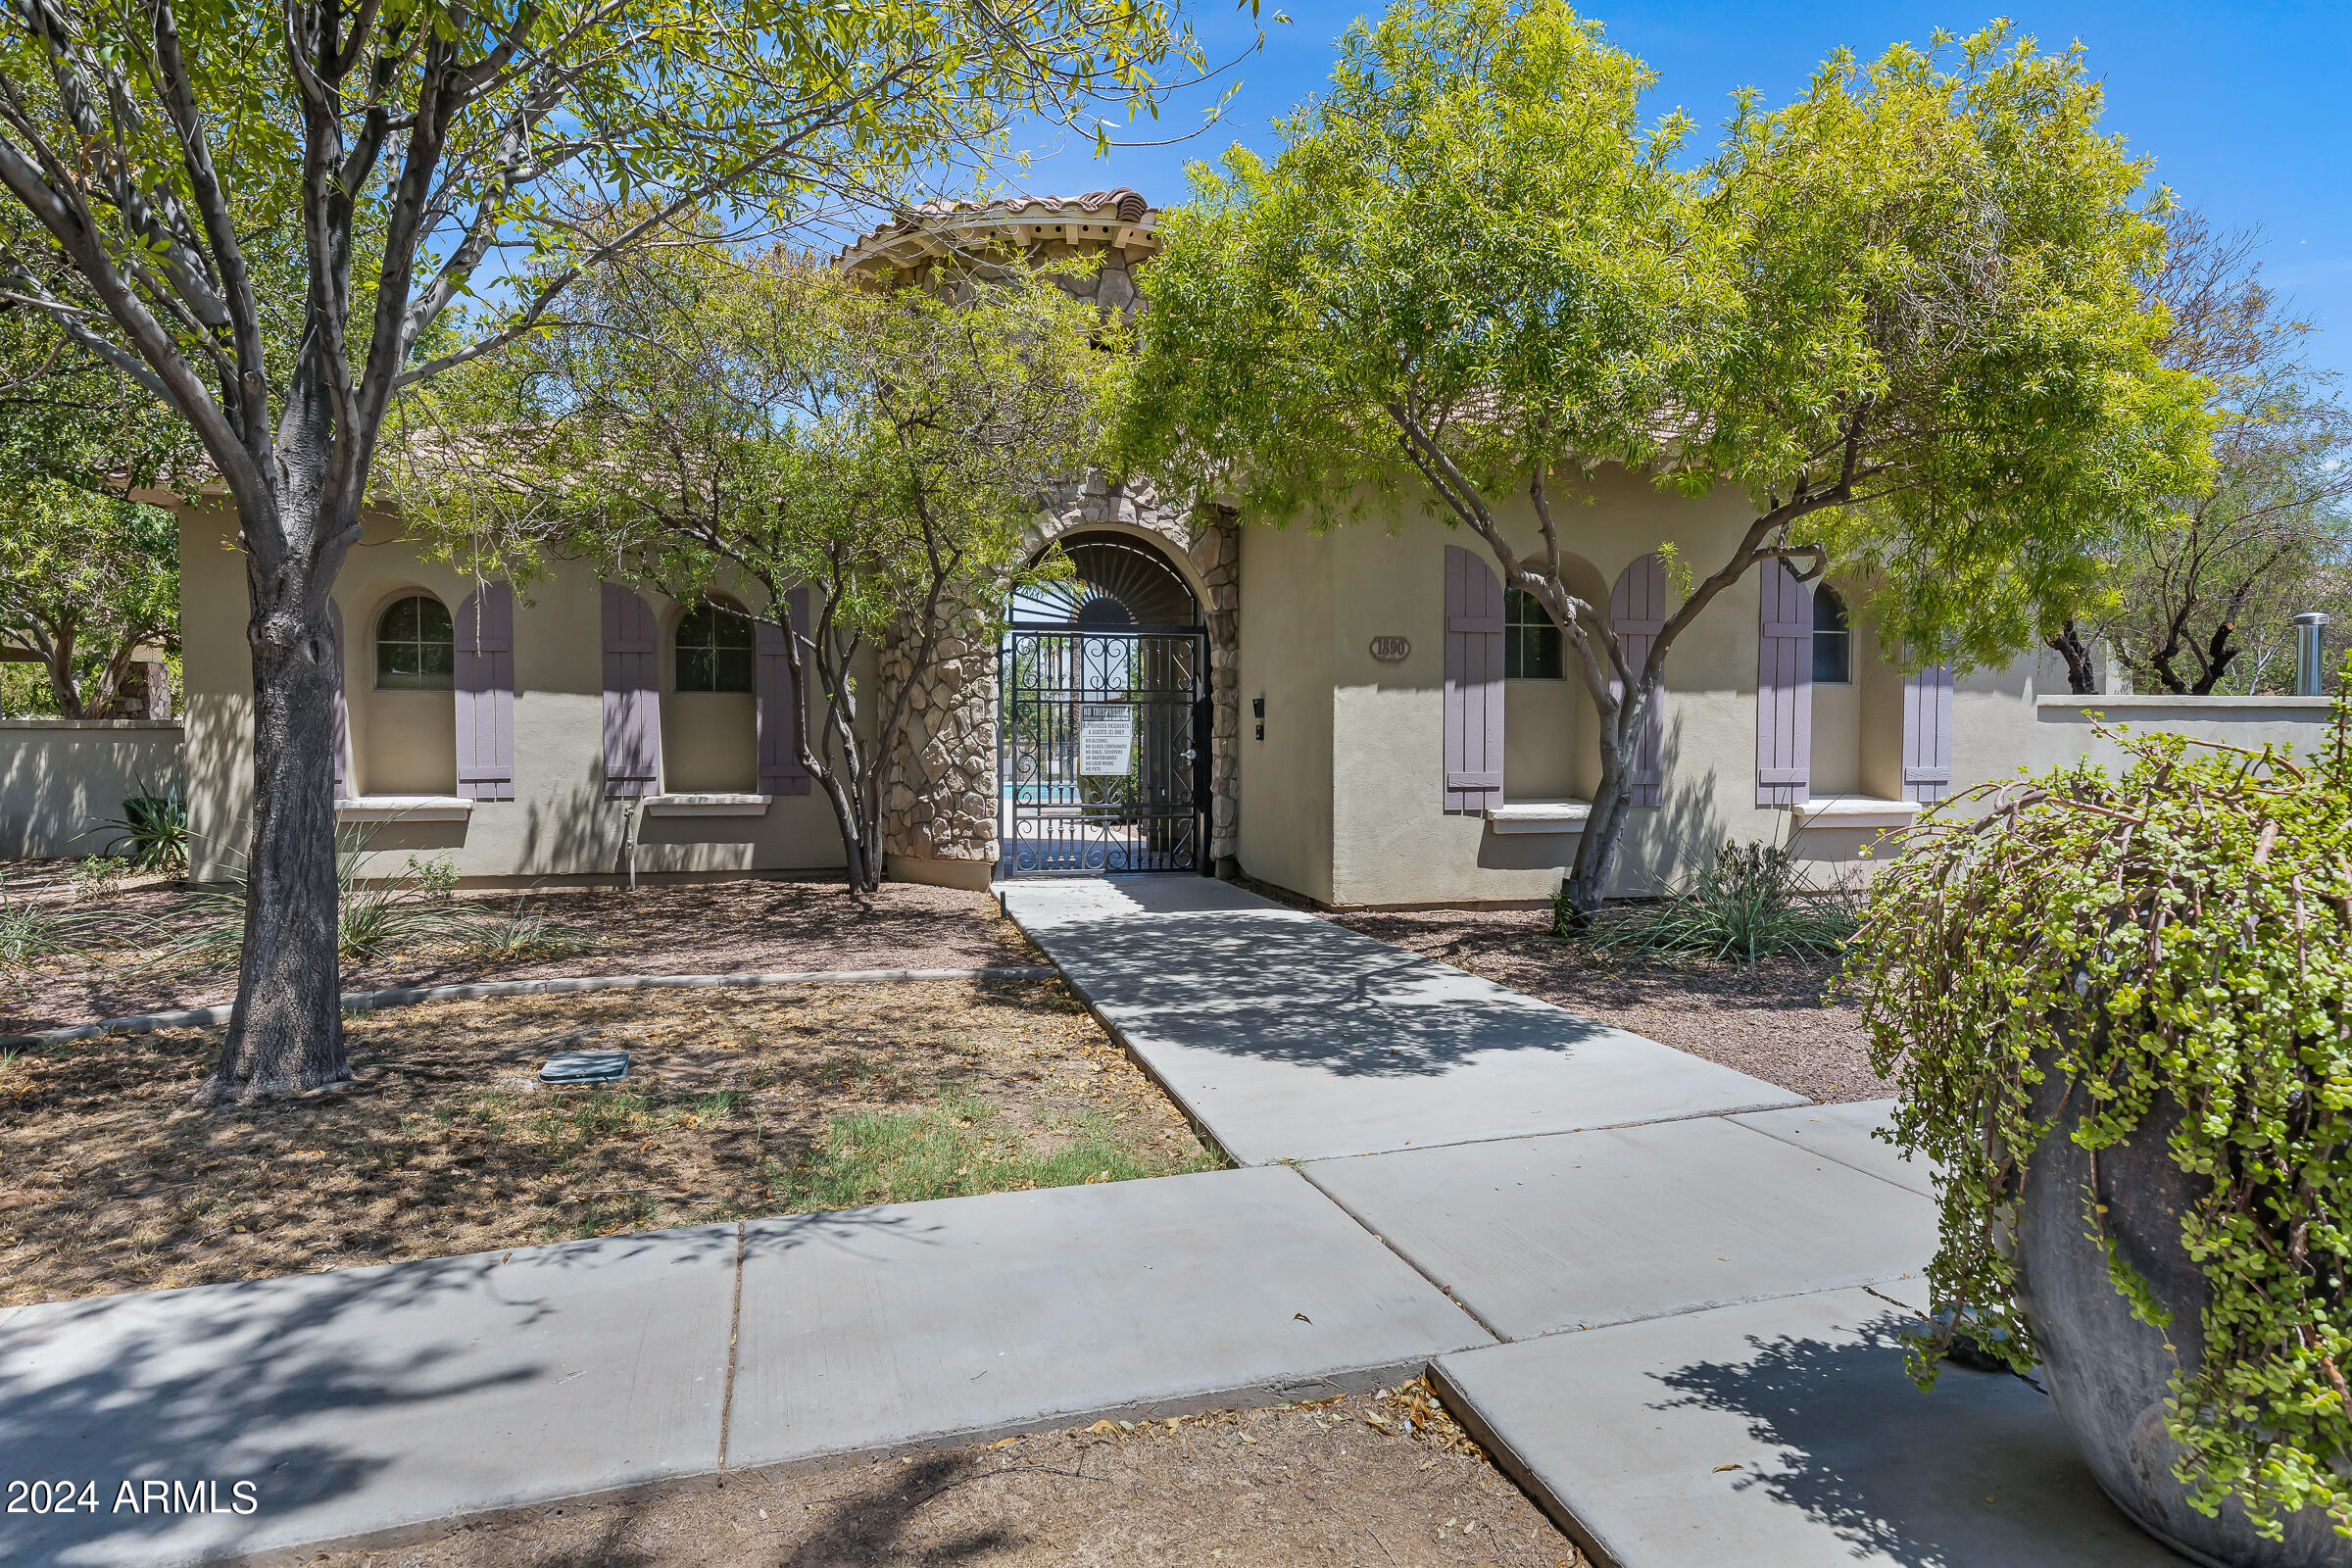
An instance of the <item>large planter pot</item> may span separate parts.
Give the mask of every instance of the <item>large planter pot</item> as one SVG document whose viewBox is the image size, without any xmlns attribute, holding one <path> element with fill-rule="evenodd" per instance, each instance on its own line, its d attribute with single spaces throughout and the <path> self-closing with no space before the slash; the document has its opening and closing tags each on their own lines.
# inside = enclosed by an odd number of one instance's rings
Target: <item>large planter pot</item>
<svg viewBox="0 0 2352 1568">
<path fill-rule="evenodd" d="M 2201 1364 L 2205 1277 L 2180 1245 L 2180 1216 L 2197 1196 L 2193 1180 L 2171 1160 L 2166 1144 L 2181 1112 L 2168 1098 L 2123 1146 L 2102 1151 L 2094 1157 L 2070 1141 L 2085 1096 L 2066 1097 L 2063 1079 L 2051 1072 L 2036 1089 L 2034 1114 L 2059 1119 L 2031 1159 L 2016 1220 L 2021 1306 L 2041 1354 L 2043 1381 L 2058 1414 L 2109 1496 L 2144 1529 L 2193 1560 L 2220 1568 L 2341 1568 L 2352 1559 L 2352 1546 L 2323 1514 L 2307 1509 L 2285 1520 L 2283 1540 L 2264 1541 L 2234 1501 L 2213 1517 L 2193 1509 L 2173 1471 L 2179 1447 L 2164 1429 L 2164 1403 L 2176 1363 L 2191 1369 Z M 2168 1331 L 2142 1323 L 2114 1287 L 2102 1248 L 2089 1234 L 2084 1191 L 2095 1186 L 2118 1249 L 2173 1316 Z"/>
</svg>

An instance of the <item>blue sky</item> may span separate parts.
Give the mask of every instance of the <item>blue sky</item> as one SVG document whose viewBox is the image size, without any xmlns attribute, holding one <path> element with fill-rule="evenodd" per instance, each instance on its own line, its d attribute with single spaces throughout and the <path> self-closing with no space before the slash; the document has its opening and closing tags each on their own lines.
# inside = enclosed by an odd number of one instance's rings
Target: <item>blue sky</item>
<svg viewBox="0 0 2352 1568">
<path fill-rule="evenodd" d="M 2079 39 L 2107 90 L 2107 125 L 2156 161 L 2154 175 L 2225 228 L 2260 226 L 2267 273 L 2323 326 L 2314 358 L 2337 371 L 2352 372 L 2352 5 L 2035 4 L 2026 0 L 2005 13 L 2048 48 Z M 1866 57 L 1900 39 L 1923 44 L 1936 25 L 1964 32 L 2004 12 L 1917 5 L 1660 3 L 1593 6 L 1611 40 L 1642 57 L 1660 76 L 1650 106 L 1656 114 L 1679 105 L 1706 128 L 1720 124 L 1735 87 L 1754 86 L 1775 103 L 1799 91 L 1820 60 L 1840 44 Z M 1364 5 L 1293 0 L 1288 26 L 1268 22 L 1266 50 L 1236 68 L 1242 88 L 1218 128 L 1181 147 L 1116 149 L 1105 161 L 1084 146 L 1043 150 L 1022 187 L 1067 193 L 1127 183 L 1162 204 L 1182 198 L 1184 162 L 1213 155 L 1233 140 L 1268 148 L 1268 122 L 1318 87 L 1327 76 L 1337 37 Z M 1221 0 L 1205 0 L 1193 15 L 1206 41 L 1230 52 L 1248 42 L 1251 24 Z M 1208 99 L 1164 110 L 1156 135 L 1196 126 Z"/>
</svg>

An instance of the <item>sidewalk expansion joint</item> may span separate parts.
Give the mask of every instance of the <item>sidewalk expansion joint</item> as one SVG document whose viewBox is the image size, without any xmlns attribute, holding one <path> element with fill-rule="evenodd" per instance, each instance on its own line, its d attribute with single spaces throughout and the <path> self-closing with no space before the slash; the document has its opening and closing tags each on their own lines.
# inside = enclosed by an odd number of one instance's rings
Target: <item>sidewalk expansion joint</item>
<svg viewBox="0 0 2352 1568">
<path fill-rule="evenodd" d="M 722 1399 L 720 1439 L 716 1466 L 721 1473 L 727 1468 L 731 1436 L 732 1408 L 739 1353 L 743 1278 L 747 1246 L 746 1222 L 738 1220 L 735 1228 L 737 1245 L 734 1266 L 729 1333 Z"/>
<path fill-rule="evenodd" d="M 1512 1343 L 1511 1337 L 1505 1334 L 1453 1292 L 1449 1285 L 1438 1279 L 1373 1228 L 1367 1220 L 1316 1179 L 1302 1163 L 1292 1166 L 1317 1192 L 1338 1207 L 1387 1250 L 1428 1282 L 1498 1343 Z"/>
</svg>

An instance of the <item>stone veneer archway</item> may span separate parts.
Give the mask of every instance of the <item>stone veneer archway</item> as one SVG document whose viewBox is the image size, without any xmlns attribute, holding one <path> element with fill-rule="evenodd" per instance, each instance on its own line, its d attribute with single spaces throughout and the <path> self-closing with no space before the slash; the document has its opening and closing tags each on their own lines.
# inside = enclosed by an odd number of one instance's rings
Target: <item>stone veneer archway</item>
<svg viewBox="0 0 2352 1568">
<path fill-rule="evenodd" d="M 984 887 L 999 858 L 998 652 L 982 617 L 966 613 L 941 645 L 939 657 L 909 702 L 906 744 L 884 776 L 884 836 L 890 875 L 907 880 Z M 1237 520 L 1227 512 L 1200 523 L 1187 509 L 1161 500 L 1148 484 L 1119 485 L 1094 471 L 1053 492 L 1030 540 L 1033 553 L 1074 529 L 1128 528 L 1164 544 L 1199 593 L 1208 633 L 1212 731 L 1209 856 L 1221 869 L 1237 852 L 1239 823 L 1239 541 Z M 906 678 L 907 658 L 895 638 L 881 652 L 879 671 L 886 705 Z"/>
</svg>

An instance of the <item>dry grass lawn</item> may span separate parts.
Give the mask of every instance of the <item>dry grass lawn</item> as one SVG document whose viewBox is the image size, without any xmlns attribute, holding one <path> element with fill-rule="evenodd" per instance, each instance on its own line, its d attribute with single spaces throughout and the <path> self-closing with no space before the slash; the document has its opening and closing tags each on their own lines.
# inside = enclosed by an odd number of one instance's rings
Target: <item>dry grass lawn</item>
<svg viewBox="0 0 2352 1568">
<path fill-rule="evenodd" d="M 475 980 L 585 975 L 773 972 L 882 968 L 968 968 L 1041 964 L 1046 960 L 985 892 L 891 883 L 869 896 L 853 896 L 839 880 L 742 877 L 623 889 L 504 891 L 461 894 L 457 906 L 474 913 L 491 931 L 521 914 L 547 923 L 546 939 L 510 952 L 489 941 L 416 940 L 342 965 L 343 989 L 355 991 Z M 167 943 L 220 912 L 217 898 L 157 878 L 136 879 L 101 896 L 74 884 L 73 861 L 0 862 L 0 1037 L 228 1000 L 236 989 L 234 965 L 207 967 L 172 961 Z M 88 922 L 96 928 L 60 945 L 11 956 L 5 912 L 12 906 Z M 391 876 L 404 858 L 386 853 L 370 868 Z"/>
<path fill-rule="evenodd" d="M 1067 1430 L 922 1456 L 862 1462 L 611 1502 L 582 1499 L 450 1532 L 416 1546 L 327 1554 L 322 1568 L 623 1568 L 689 1563 L 723 1568 L 812 1568 L 849 1563 L 1051 1564 L 1276 1568 L 1586 1568 L 1576 1546 L 1466 1440 L 1417 1381 L 1377 1394 L 1264 1409 Z"/>
<path fill-rule="evenodd" d="M 346 1028 L 357 1082 L 323 1095 L 251 1107 L 199 1111 L 188 1099 L 218 1050 L 218 1032 L 194 1030 L 24 1049 L 0 1059 L 0 1306 L 485 1250 L 664 1226 L 1191 1171 L 1218 1164 L 1168 1102 L 1057 982 L 929 982 L 699 992 L 619 992 L 429 1004 L 354 1016 Z M 630 1078 L 614 1088 L 544 1088 L 534 1074 L 553 1049 L 627 1047 Z"/>
</svg>

